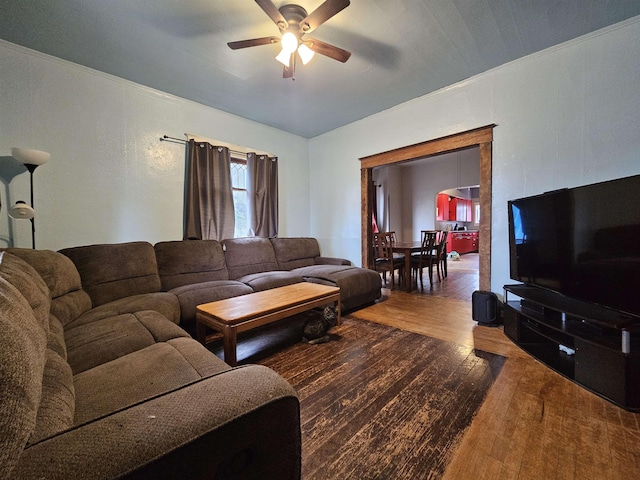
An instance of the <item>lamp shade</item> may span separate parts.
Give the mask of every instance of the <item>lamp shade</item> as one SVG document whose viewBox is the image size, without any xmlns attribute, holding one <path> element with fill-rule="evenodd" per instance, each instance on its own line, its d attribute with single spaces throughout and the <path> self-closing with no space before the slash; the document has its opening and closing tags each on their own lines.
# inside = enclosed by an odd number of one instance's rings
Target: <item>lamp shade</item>
<svg viewBox="0 0 640 480">
<path fill-rule="evenodd" d="M 34 165 L 38 166 L 45 163 L 49 160 L 50 156 L 48 152 L 32 149 L 17 147 L 13 147 L 11 150 L 12 156 L 17 160 L 21 162 L 26 165 Z"/>
<path fill-rule="evenodd" d="M 304 65 L 305 65 L 313 58 L 314 54 L 313 50 L 310 49 L 307 45 L 303 44 L 301 44 L 298 49 L 298 53 L 300 56 Z"/>
<path fill-rule="evenodd" d="M 286 51 L 287 50 L 282 49 L 281 51 L 275 58 L 286 67 L 290 67 L 290 63 L 291 53 Z"/>
<path fill-rule="evenodd" d="M 22 201 L 17 201 L 9 210 L 8 215 L 15 219 L 33 219 L 35 215 L 34 209 L 29 205 Z"/>
</svg>

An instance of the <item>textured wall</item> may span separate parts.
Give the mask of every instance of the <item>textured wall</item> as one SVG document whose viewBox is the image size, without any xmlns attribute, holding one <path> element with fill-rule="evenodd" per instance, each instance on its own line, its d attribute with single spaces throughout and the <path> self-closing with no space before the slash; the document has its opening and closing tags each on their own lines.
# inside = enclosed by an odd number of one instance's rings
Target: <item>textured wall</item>
<svg viewBox="0 0 640 480">
<path fill-rule="evenodd" d="M 4 42 L 0 43 L 0 174 L 13 145 L 45 150 L 51 153 L 50 161 L 35 171 L 36 241 L 38 248 L 58 249 L 77 245 L 138 240 L 156 241 L 182 238 L 183 195 L 185 170 L 185 146 L 157 140 L 164 134 L 180 137 L 187 132 L 278 154 L 279 160 L 281 235 L 309 235 L 309 203 L 308 140 L 213 109 Z M 9 221 L 6 213 L 7 205 L 18 200 L 29 201 L 29 177 L 25 174 L 13 178 L 8 189 L 0 183 L 0 195 L 3 207 L 0 216 L 0 247 L 12 243 L 26 248 L 32 244 L 29 221 Z"/>
<path fill-rule="evenodd" d="M 331 181 L 335 188 L 328 190 L 311 186 L 311 210 L 314 214 L 310 233 L 319 238 L 326 254 L 345 256 L 360 263 L 360 167 L 358 158 L 495 123 L 493 150 L 492 290 L 501 294 L 503 284 L 510 282 L 508 270 L 507 200 L 563 187 L 568 187 L 640 173 L 640 16 L 631 20 L 500 67 L 437 92 L 414 100 L 310 140 L 310 174 L 321 183 Z M 339 210 L 319 208 L 327 204 L 331 207 L 343 206 Z"/>
</svg>

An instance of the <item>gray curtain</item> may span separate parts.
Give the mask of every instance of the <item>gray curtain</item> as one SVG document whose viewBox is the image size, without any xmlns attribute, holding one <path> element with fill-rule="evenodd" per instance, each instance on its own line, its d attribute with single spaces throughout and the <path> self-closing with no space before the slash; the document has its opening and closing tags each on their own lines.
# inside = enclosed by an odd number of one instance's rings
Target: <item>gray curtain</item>
<svg viewBox="0 0 640 480">
<path fill-rule="evenodd" d="M 247 153 L 247 161 L 249 208 L 251 234 L 255 236 L 270 238 L 277 237 L 278 231 L 278 166 L 277 157 L 270 157 L 266 155 L 258 155 L 254 153 Z"/>
<path fill-rule="evenodd" d="M 215 147 L 205 142 L 188 141 L 188 157 L 185 211 L 185 222 L 184 239 L 208 239 L 221 240 L 234 237 L 235 220 L 230 169 L 230 155 L 228 147 Z"/>
</svg>

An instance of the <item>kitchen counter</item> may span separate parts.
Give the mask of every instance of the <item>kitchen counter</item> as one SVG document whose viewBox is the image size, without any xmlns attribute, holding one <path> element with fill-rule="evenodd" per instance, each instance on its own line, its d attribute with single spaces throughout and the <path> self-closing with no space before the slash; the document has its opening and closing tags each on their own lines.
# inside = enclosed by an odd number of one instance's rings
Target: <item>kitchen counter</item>
<svg viewBox="0 0 640 480">
<path fill-rule="evenodd" d="M 447 253 L 455 251 L 461 254 L 474 252 L 478 252 L 479 246 L 479 232 L 476 230 L 468 230 L 466 231 L 450 231 L 447 240 Z"/>
</svg>

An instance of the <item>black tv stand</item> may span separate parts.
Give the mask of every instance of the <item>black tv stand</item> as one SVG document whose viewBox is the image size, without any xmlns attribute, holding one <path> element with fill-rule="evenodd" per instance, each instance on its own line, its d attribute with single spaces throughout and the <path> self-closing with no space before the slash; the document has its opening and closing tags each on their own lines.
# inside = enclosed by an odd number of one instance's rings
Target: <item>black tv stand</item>
<svg viewBox="0 0 640 480">
<path fill-rule="evenodd" d="M 610 309 L 578 300 L 541 288 L 520 284 L 504 286 L 504 333 L 515 343 L 543 363 L 574 382 L 627 410 L 640 412 L 640 318 Z M 518 296 L 519 300 L 509 300 L 508 294 Z"/>
</svg>

